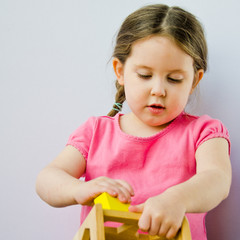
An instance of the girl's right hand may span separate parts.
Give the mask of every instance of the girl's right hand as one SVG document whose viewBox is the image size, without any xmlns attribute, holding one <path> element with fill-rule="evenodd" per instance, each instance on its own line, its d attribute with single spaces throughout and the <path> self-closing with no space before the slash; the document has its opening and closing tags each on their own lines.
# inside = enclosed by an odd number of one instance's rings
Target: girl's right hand
<svg viewBox="0 0 240 240">
<path fill-rule="evenodd" d="M 133 189 L 130 184 L 123 180 L 113 179 L 106 177 L 102 176 L 92 180 L 85 182 L 80 183 L 75 195 L 74 198 L 77 203 L 83 205 L 93 205 L 93 200 L 102 193 L 106 192 L 112 196 L 118 198 L 121 202 L 126 203 L 130 203 L 131 201 L 131 197 L 135 195 Z"/>
</svg>

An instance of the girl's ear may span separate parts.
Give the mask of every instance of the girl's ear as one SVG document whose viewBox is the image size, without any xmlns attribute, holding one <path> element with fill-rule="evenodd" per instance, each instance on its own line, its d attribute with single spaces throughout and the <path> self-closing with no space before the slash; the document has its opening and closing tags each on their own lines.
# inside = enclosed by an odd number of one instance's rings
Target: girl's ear
<svg viewBox="0 0 240 240">
<path fill-rule="evenodd" d="M 123 78 L 124 73 L 123 75 L 124 70 L 123 65 L 119 59 L 118 58 L 114 58 L 112 64 L 113 64 L 113 68 L 119 84 L 122 85 L 124 85 L 124 76 Z"/>
<path fill-rule="evenodd" d="M 203 77 L 204 73 L 204 70 L 202 69 L 200 69 L 196 72 L 194 80 L 190 94 L 192 94 L 192 93 L 200 81 Z"/>
</svg>

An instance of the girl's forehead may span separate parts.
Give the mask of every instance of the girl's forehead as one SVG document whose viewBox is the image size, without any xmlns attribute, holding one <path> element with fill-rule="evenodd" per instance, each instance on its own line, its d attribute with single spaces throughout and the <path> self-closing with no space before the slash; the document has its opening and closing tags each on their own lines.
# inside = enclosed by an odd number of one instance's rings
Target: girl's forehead
<svg viewBox="0 0 240 240">
<path fill-rule="evenodd" d="M 136 42 L 132 45 L 131 54 L 128 58 L 136 65 L 140 65 L 151 68 L 151 66 L 158 65 L 161 63 L 161 65 L 169 66 L 176 68 L 185 68 L 189 66 L 193 67 L 193 58 L 183 51 L 173 40 L 168 37 L 158 36 L 153 36 L 148 38 L 142 39 Z"/>
<path fill-rule="evenodd" d="M 139 53 L 146 51 L 145 53 L 149 51 L 151 53 L 153 52 L 161 54 L 161 53 L 168 54 L 177 54 L 186 56 L 190 56 L 184 52 L 175 42 L 175 41 L 168 37 L 164 36 L 152 36 L 147 38 L 141 39 L 132 44 L 132 52 Z"/>
</svg>

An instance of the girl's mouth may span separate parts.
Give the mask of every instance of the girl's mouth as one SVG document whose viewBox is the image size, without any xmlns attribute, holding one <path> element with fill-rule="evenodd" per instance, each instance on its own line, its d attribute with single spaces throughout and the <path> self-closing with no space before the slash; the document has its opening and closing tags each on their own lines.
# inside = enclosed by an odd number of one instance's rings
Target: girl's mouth
<svg viewBox="0 0 240 240">
<path fill-rule="evenodd" d="M 152 105 L 149 107 L 158 108 L 159 109 L 160 108 L 164 108 L 161 106 Z"/>
<path fill-rule="evenodd" d="M 147 107 L 157 108 L 156 109 L 164 108 L 164 106 L 160 104 L 152 104 Z"/>
<path fill-rule="evenodd" d="M 153 105 L 149 105 L 148 108 L 151 113 L 155 114 L 159 114 L 163 112 L 165 108 L 166 107 L 161 106 L 163 105 L 157 104 L 151 104 Z"/>
</svg>

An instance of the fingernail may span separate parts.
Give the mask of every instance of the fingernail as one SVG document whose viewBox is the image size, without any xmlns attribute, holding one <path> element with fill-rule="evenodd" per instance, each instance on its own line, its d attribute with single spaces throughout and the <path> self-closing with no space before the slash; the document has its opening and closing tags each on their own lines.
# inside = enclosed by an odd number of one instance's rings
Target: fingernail
<svg viewBox="0 0 240 240">
<path fill-rule="evenodd" d="M 126 198 L 125 197 L 121 197 L 121 199 L 122 201 L 126 201 Z"/>
</svg>

